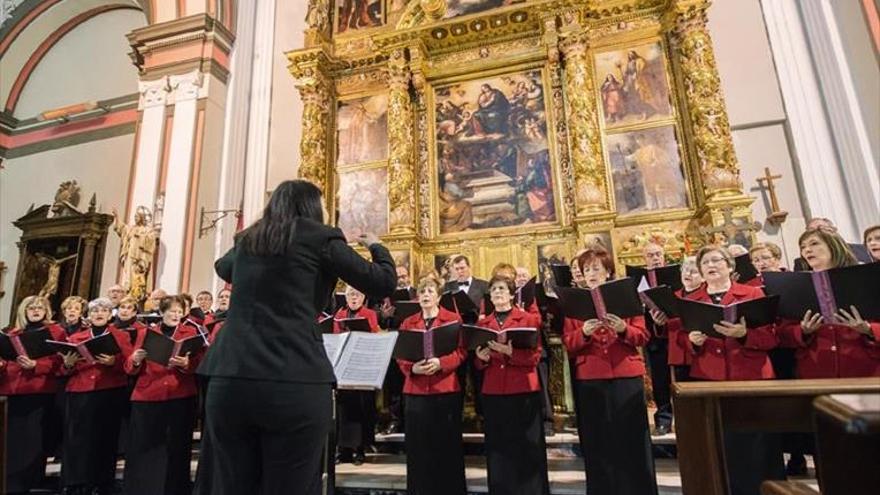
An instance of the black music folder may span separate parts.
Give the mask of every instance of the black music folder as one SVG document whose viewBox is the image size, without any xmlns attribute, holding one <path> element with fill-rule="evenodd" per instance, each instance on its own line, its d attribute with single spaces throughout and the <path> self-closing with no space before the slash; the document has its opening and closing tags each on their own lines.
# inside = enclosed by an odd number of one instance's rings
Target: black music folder
<svg viewBox="0 0 880 495">
<path fill-rule="evenodd" d="M 458 322 L 453 322 L 423 331 L 417 330 L 407 330 L 399 332 L 393 353 L 394 358 L 417 362 L 427 359 L 447 355 L 455 351 L 459 346 L 461 326 Z"/>
<path fill-rule="evenodd" d="M 404 320 L 411 316 L 420 312 L 422 307 L 418 301 L 399 300 L 392 302 L 395 310 L 391 325 L 391 329 L 399 329 Z"/>
<path fill-rule="evenodd" d="M 366 318 L 357 317 L 355 318 L 336 318 L 334 322 L 338 323 L 342 332 L 351 331 L 368 332 L 372 332 L 369 322 Z"/>
<path fill-rule="evenodd" d="M 754 266 L 748 253 L 734 257 L 735 264 L 734 271 L 739 274 L 738 283 L 746 283 L 760 276 L 758 271 Z"/>
<path fill-rule="evenodd" d="M 640 287 L 639 292 L 640 298 L 645 305 L 650 308 L 661 312 L 670 318 L 679 316 L 677 303 L 678 299 L 671 288 L 665 285 L 656 287 L 643 289 Z"/>
<path fill-rule="evenodd" d="M 522 309 L 526 310 L 536 301 L 537 283 L 536 277 L 532 277 L 522 287 L 518 288 L 514 296 L 514 303 Z"/>
<path fill-rule="evenodd" d="M 747 330 L 766 325 L 775 323 L 781 297 L 774 295 L 760 298 L 724 306 L 686 299 L 681 299 L 677 302 L 684 330 L 688 332 L 699 331 L 710 337 L 723 338 L 727 337 L 715 330 L 714 325 L 724 321 L 737 324 L 741 318 L 745 318 Z"/>
<path fill-rule="evenodd" d="M 471 325 L 462 325 L 462 329 L 468 350 L 474 350 L 480 347 L 485 347 L 489 341 L 496 341 L 504 343 L 510 343 L 513 348 L 526 349 L 533 349 L 537 347 L 538 339 L 538 333 L 536 328 L 520 327 L 497 330 L 479 326 Z"/>
<path fill-rule="evenodd" d="M 440 305 L 446 309 L 461 315 L 469 314 L 478 315 L 479 313 L 479 309 L 473 302 L 465 291 L 457 290 L 459 291 L 449 291 L 442 294 L 440 301 Z"/>
<path fill-rule="evenodd" d="M 556 287 L 573 287 L 573 278 L 571 266 L 564 264 L 551 264 L 550 268 L 553 275 L 553 282 Z"/>
<path fill-rule="evenodd" d="M 405 288 L 399 288 L 394 291 L 390 297 L 392 302 L 403 301 L 412 301 L 413 299 L 410 294 L 410 290 Z"/>
<path fill-rule="evenodd" d="M 643 315 L 643 307 L 637 292 L 635 283 L 632 278 L 627 277 L 605 283 L 594 289 L 587 289 L 559 287 L 558 292 L 563 313 L 567 317 L 583 320 L 604 318 L 606 314 L 610 313 L 623 318 Z"/>
<path fill-rule="evenodd" d="M 145 335 L 144 341 L 141 347 L 147 352 L 146 359 L 167 367 L 171 357 L 187 355 L 187 353 L 192 354 L 207 346 L 207 342 L 203 335 L 197 335 L 181 340 L 176 340 L 159 333 L 148 330 Z"/>
<path fill-rule="evenodd" d="M 53 346 L 46 342 L 52 338 L 50 332 L 45 327 L 38 330 L 24 332 L 16 336 L 10 336 L 5 333 L 0 333 L 0 357 L 5 360 L 10 361 L 16 360 L 19 355 L 24 355 L 33 360 L 52 355 L 57 352 Z"/>
<path fill-rule="evenodd" d="M 868 264 L 863 264 L 831 269 L 817 272 L 763 272 L 766 293 L 781 295 L 779 315 L 784 318 L 794 320 L 802 320 L 807 310 L 821 312 L 826 322 L 832 322 L 832 316 L 840 309 L 850 310 L 850 306 L 855 306 L 864 320 L 880 320 L 880 261 Z"/>
<path fill-rule="evenodd" d="M 106 332 L 101 335 L 76 344 L 68 342 L 49 340 L 46 342 L 52 345 L 56 352 L 64 353 L 77 352 L 90 363 L 95 362 L 94 358 L 101 354 L 109 355 L 111 356 L 122 352 L 111 332 Z"/>
<path fill-rule="evenodd" d="M 317 325 L 320 330 L 322 334 L 333 334 L 333 325 L 334 319 L 333 315 L 329 315 L 325 314 L 320 315 L 317 321 Z"/>
<path fill-rule="evenodd" d="M 644 276 L 651 288 L 663 285 L 669 286 L 673 291 L 682 288 L 681 275 L 681 268 L 679 264 L 674 264 L 648 270 L 646 267 L 626 265 L 625 270 L 626 276 L 634 279 L 638 284 Z"/>
</svg>

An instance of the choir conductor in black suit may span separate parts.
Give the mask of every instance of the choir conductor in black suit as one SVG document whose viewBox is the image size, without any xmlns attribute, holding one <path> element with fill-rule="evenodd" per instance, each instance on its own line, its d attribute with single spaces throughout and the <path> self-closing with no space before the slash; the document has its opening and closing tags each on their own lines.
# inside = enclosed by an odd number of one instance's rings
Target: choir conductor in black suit
<svg viewBox="0 0 880 495">
<path fill-rule="evenodd" d="M 331 388 L 335 376 L 323 346 L 321 332 L 315 322 L 339 278 L 376 300 L 391 295 L 397 283 L 393 258 L 372 234 L 359 240 L 369 249 L 373 262 L 366 261 L 349 246 L 340 230 L 325 225 L 320 189 L 307 181 L 285 181 L 275 190 L 261 219 L 237 235 L 234 247 L 214 264 L 219 276 L 234 286 L 233 298 L 224 328 L 207 354 L 198 372 L 211 377 L 206 397 L 206 429 L 211 441 L 201 460 L 205 464 L 199 484 L 199 494 L 224 495 L 249 493 L 267 495 L 287 493 L 318 494 L 321 489 L 321 457 L 323 445 L 332 423 Z"/>
</svg>

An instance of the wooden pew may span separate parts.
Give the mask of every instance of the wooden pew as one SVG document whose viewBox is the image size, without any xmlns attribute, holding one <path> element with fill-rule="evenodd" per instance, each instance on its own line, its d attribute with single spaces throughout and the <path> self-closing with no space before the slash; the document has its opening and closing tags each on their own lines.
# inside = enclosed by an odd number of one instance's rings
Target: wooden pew
<svg viewBox="0 0 880 495">
<path fill-rule="evenodd" d="M 739 430 L 757 430 L 771 432 L 815 432 L 812 403 L 817 396 L 836 394 L 849 394 L 880 393 L 880 381 L 875 378 L 852 379 L 780 380 L 730 382 L 688 382 L 675 384 L 674 393 L 677 443 L 683 495 L 730 495 L 724 456 L 722 434 L 724 429 Z"/>
<path fill-rule="evenodd" d="M 875 493 L 880 490 L 880 470 L 877 465 L 880 461 L 880 395 L 836 395 L 819 397 L 814 401 L 818 456 L 817 471 L 822 495 L 847 495 L 863 493 Z"/>
</svg>

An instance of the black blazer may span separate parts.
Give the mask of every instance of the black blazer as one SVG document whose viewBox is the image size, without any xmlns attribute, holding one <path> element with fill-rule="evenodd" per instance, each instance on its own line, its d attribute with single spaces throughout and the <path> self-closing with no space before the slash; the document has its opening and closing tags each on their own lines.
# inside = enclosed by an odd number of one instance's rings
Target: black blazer
<svg viewBox="0 0 880 495">
<path fill-rule="evenodd" d="M 848 246 L 855 256 L 858 262 L 863 263 L 870 263 L 874 261 L 864 244 L 860 244 L 848 243 Z M 810 267 L 804 259 L 799 257 L 794 260 L 793 271 L 811 271 Z"/>
<path fill-rule="evenodd" d="M 473 277 L 467 294 L 477 307 L 480 307 L 485 295 L 488 294 L 489 290 L 488 282 L 484 280 Z M 444 292 L 454 292 L 459 290 L 458 282 L 454 280 L 447 283 L 444 288 Z"/>
<path fill-rule="evenodd" d="M 392 293 L 397 283 L 394 261 L 387 249 L 377 243 L 369 247 L 373 262 L 368 262 L 350 247 L 341 230 L 301 218 L 296 225 L 296 240 L 288 256 L 253 256 L 240 251 L 235 246 L 214 264 L 219 277 L 233 284 L 233 293 L 225 325 L 197 371 L 204 375 L 290 382 L 329 383 L 336 381 L 324 348 L 321 332 L 316 324 L 316 318 L 328 299 L 339 277 L 370 297 L 381 298 Z"/>
</svg>

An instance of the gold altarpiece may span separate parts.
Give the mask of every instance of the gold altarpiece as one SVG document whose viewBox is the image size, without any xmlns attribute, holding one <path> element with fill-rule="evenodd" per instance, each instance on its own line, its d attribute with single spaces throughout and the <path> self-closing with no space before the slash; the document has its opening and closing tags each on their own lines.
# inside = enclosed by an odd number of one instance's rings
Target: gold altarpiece
<svg viewBox="0 0 880 495">
<path fill-rule="evenodd" d="M 310 1 L 306 48 L 286 53 L 304 105 L 299 176 L 320 186 L 341 227 L 351 233 L 378 228 L 397 259 L 418 273 L 435 268 L 447 255 L 468 254 L 477 276 L 487 277 L 495 264 L 502 261 L 528 267 L 535 274 L 548 260 L 567 261 L 585 243 L 601 242 L 615 254 L 618 265 L 641 263 L 641 251 L 647 240 L 659 240 L 673 260 L 705 243 L 699 228 L 721 225 L 725 207 L 743 222 L 751 222 L 751 199 L 743 191 L 707 22 L 708 0 L 563 0 L 447 2 L 443 0 L 367 0 L 351 2 Z M 551 389 L 557 413 L 572 411 L 564 353 L 559 342 L 550 341 L 554 362 Z M 470 3 L 470 12 L 449 10 Z"/>
</svg>

